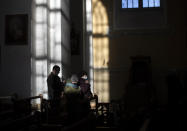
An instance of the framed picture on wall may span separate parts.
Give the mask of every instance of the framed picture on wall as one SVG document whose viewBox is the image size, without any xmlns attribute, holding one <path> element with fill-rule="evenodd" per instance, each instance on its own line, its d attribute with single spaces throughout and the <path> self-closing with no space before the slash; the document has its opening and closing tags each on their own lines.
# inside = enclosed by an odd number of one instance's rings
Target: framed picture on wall
<svg viewBox="0 0 187 131">
<path fill-rule="evenodd" d="M 28 43 L 28 15 L 26 14 L 14 14 L 12 15 L 6 15 L 5 18 L 5 44 L 8 45 L 27 45 Z"/>
</svg>

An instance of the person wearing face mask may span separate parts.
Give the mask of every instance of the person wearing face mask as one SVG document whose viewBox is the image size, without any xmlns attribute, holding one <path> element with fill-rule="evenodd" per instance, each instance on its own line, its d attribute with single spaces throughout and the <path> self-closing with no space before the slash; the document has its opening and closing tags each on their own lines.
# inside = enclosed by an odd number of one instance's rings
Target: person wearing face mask
<svg viewBox="0 0 187 131">
<path fill-rule="evenodd" d="M 79 80 L 77 75 L 76 74 L 72 74 L 70 78 L 67 81 L 64 90 L 64 95 L 61 101 L 61 103 L 60 107 L 62 110 L 62 112 L 65 111 L 67 116 L 67 121 L 71 123 L 78 121 L 83 118 L 89 113 L 90 109 L 89 102 L 83 97 L 82 97 L 81 93 L 81 89 L 79 85 L 78 84 L 78 80 Z"/>
<path fill-rule="evenodd" d="M 79 85 L 81 90 L 80 89 L 81 95 L 82 95 L 89 100 L 93 97 L 90 87 L 90 84 L 88 80 L 88 76 L 86 71 L 82 71 L 79 76 L 79 80 L 78 85 Z"/>
</svg>

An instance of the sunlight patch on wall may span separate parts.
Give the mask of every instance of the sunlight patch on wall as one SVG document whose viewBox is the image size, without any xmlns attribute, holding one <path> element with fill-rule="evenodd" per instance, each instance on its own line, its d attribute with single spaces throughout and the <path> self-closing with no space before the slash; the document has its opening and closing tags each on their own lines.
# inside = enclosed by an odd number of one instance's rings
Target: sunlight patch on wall
<svg viewBox="0 0 187 131">
<path fill-rule="evenodd" d="M 97 76 L 95 77 L 94 78 L 94 83 L 95 81 L 94 86 L 95 88 L 94 89 L 95 93 L 99 95 L 98 96 L 99 102 L 109 102 L 109 96 L 110 98 L 109 94 L 110 96 L 109 91 L 109 75 L 108 70 L 95 69 L 94 72 L 94 76 Z"/>
<path fill-rule="evenodd" d="M 61 7 L 61 0 L 33 0 L 32 9 L 33 12 L 32 17 L 32 28 L 33 26 L 32 35 L 32 48 L 31 69 L 32 73 L 31 80 L 31 88 L 32 96 L 36 96 L 40 94 L 43 94 L 44 98 L 47 98 L 48 96 L 47 84 L 46 79 L 47 81 L 47 75 L 51 72 L 53 65 L 57 64 L 61 67 L 62 67 L 61 62 Z M 36 102 L 39 103 L 39 101 Z"/>
<path fill-rule="evenodd" d="M 110 101 L 109 96 L 110 98 L 109 89 L 109 72 L 108 68 L 109 58 L 109 39 L 107 35 L 108 35 L 109 24 L 108 19 L 108 15 L 105 7 L 101 1 L 102 0 L 95 0 L 91 1 L 93 2 L 93 47 L 94 65 L 94 91 L 98 96 L 99 102 L 108 102 Z"/>
<path fill-rule="evenodd" d="M 47 2 L 47 0 L 35 0 L 36 4 L 46 4 Z"/>
<path fill-rule="evenodd" d="M 46 79 L 45 79 L 47 76 L 47 71 L 46 73 L 47 67 L 47 60 L 40 60 L 36 61 L 36 77 L 37 75 L 36 80 L 36 86 L 40 88 L 37 88 L 37 92 L 39 92 L 39 94 L 43 94 L 43 97 L 46 98 L 47 96 L 47 89 L 45 87 L 47 86 Z"/>
<path fill-rule="evenodd" d="M 33 50 L 37 51 L 35 53 L 35 57 L 41 57 L 46 56 L 47 52 L 47 45 L 45 44 L 47 41 L 47 32 L 46 34 L 47 30 L 47 9 L 42 7 L 37 7 L 39 8 L 36 8 L 35 16 L 36 18 L 35 20 L 37 24 L 35 26 L 35 41 L 36 45 L 35 43 L 35 49 Z"/>
<path fill-rule="evenodd" d="M 83 56 L 83 63 L 84 61 L 83 65 L 85 70 L 88 70 L 89 77 L 90 81 L 91 89 L 92 93 L 94 93 L 94 85 L 93 78 L 94 80 L 93 74 L 94 76 L 93 71 L 93 49 L 92 45 L 93 47 L 92 37 L 93 39 L 92 34 L 93 27 L 92 24 L 92 0 L 83 0 L 83 6 L 85 10 L 85 15 L 86 13 L 84 26 L 85 30 L 84 34 L 85 32 L 85 37 L 82 39 L 86 39 L 85 40 L 83 44 L 83 51 L 84 49 Z"/>
<path fill-rule="evenodd" d="M 109 44 L 108 46 L 109 42 L 108 37 L 96 38 L 94 36 L 93 40 L 94 44 L 93 43 L 94 55 L 94 68 L 108 68 L 109 56 L 109 50 L 108 48 Z"/>
<path fill-rule="evenodd" d="M 60 9 L 61 7 L 61 0 L 49 0 L 49 5 L 50 9 Z"/>
<path fill-rule="evenodd" d="M 47 41 L 47 36 L 46 32 L 47 30 L 46 25 L 42 25 L 38 24 L 37 26 L 36 24 L 36 30 L 35 28 L 36 32 L 36 37 L 35 44 L 36 42 L 35 48 L 35 52 L 36 50 L 35 55 L 36 57 L 40 57 L 48 55 L 47 54 L 47 45 L 45 44 Z"/>
<path fill-rule="evenodd" d="M 50 52 L 50 59 L 57 61 L 61 61 L 61 29 L 60 31 L 61 27 L 61 15 L 62 14 L 53 12 L 51 13 L 50 14 L 50 48 L 49 46 Z"/>
<path fill-rule="evenodd" d="M 94 26 L 93 30 L 93 34 L 95 34 L 106 35 L 108 32 L 109 25 L 108 20 L 108 15 L 104 6 L 99 0 L 93 0 L 94 3 L 95 1 L 95 6 L 93 14 L 93 28 Z"/>
</svg>

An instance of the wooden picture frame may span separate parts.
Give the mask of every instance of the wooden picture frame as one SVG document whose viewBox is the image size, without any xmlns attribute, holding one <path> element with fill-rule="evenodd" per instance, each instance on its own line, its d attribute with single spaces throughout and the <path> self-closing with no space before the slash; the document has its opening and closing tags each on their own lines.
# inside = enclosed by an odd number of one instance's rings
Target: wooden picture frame
<svg viewBox="0 0 187 131">
<path fill-rule="evenodd" d="M 28 15 L 26 14 L 14 14 L 12 15 L 6 15 L 5 18 L 5 44 L 8 45 L 27 45 L 28 43 Z"/>
</svg>

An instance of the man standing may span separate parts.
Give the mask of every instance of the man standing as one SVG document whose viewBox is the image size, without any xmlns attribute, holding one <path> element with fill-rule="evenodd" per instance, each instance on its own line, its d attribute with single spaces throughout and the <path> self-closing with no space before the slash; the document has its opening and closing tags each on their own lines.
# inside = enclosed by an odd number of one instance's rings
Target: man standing
<svg viewBox="0 0 187 131">
<path fill-rule="evenodd" d="M 52 71 L 49 75 L 47 79 L 48 91 L 48 98 L 51 99 L 56 100 L 60 99 L 61 93 L 62 95 L 63 87 L 63 83 L 61 81 L 59 76 L 58 75 L 60 71 L 60 67 L 58 65 L 54 65 Z"/>
</svg>

